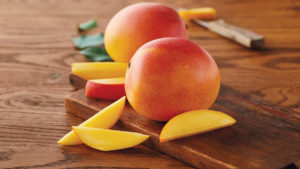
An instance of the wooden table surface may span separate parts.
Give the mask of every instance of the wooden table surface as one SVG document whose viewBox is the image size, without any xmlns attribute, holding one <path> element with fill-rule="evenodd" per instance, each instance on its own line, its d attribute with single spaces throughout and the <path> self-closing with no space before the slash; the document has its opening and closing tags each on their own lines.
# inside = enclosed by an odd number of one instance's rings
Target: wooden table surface
<svg viewBox="0 0 300 169">
<path fill-rule="evenodd" d="M 82 120 L 64 111 L 64 96 L 71 92 L 72 88 L 68 81 L 71 63 L 85 60 L 73 46 L 71 38 L 77 35 L 76 24 L 96 16 L 99 18 L 99 27 L 94 32 L 104 31 L 109 19 L 119 10 L 127 5 L 141 1 L 131 0 L 46 0 L 42 1 L 34 0 L 0 0 L 0 141 L 0 168 L 144 168 L 189 168 L 189 166 L 172 158 L 141 145 L 131 149 L 111 152 L 102 152 L 94 150 L 83 145 L 70 147 L 62 147 L 55 142 L 70 129 L 70 126 L 79 124 Z M 245 93 L 251 94 L 277 106 L 281 106 L 290 112 L 295 112 L 300 119 L 300 1 L 296 0 L 281 1 L 277 0 L 229 1 L 206 0 L 202 1 L 184 1 L 180 0 L 172 1 L 162 0 L 161 2 L 175 8 L 181 7 L 188 8 L 207 6 L 216 8 L 218 15 L 230 23 L 252 30 L 264 36 L 266 40 L 266 45 L 264 49 L 254 51 L 243 47 L 193 24 L 189 24 L 189 34 L 191 39 L 209 51 L 219 65 L 223 84 Z"/>
</svg>

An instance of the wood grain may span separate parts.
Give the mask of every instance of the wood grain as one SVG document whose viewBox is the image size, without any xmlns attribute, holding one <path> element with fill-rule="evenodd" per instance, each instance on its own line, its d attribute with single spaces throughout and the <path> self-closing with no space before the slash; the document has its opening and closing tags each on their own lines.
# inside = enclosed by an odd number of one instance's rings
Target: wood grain
<svg viewBox="0 0 300 169">
<path fill-rule="evenodd" d="M 159 165 L 159 168 L 190 168 L 190 167 L 167 156 L 150 149 L 143 146 L 139 146 L 129 150 L 110 152 L 106 153 L 94 150 L 85 146 L 62 147 L 55 142 L 62 136 L 70 130 L 72 125 L 78 125 L 82 120 L 77 117 L 65 112 L 63 107 L 64 102 L 61 92 L 56 89 L 56 91 L 51 88 L 42 88 L 44 89 L 11 90 L 1 91 L 0 103 L 1 107 L 0 134 L 0 168 L 75 168 L 79 167 L 84 168 L 91 168 L 95 167 L 102 168 L 155 168 Z"/>
<path fill-rule="evenodd" d="M 270 106 L 256 98 L 246 94 L 243 94 L 226 86 L 222 86 L 217 100 L 211 108 L 227 113 L 237 119 L 238 123 L 231 127 L 204 134 L 164 143 L 159 143 L 159 135 L 164 124 L 147 119 L 139 115 L 128 105 L 126 107 L 120 120 L 122 122 L 118 129 L 125 130 L 127 129 L 151 135 L 151 140 L 146 141 L 146 145 L 200 168 L 204 166 L 210 168 L 247 168 L 251 169 L 258 168 L 282 168 L 300 160 L 300 147 L 299 143 L 300 137 L 300 119 L 296 120 L 292 113 L 282 109 L 275 109 L 277 106 Z M 65 97 L 65 108 L 67 111 L 85 119 L 90 117 L 113 102 L 90 98 L 85 96 L 84 88 Z M 80 78 L 75 75 L 70 75 L 72 85 L 78 87 L 84 87 L 85 80 Z"/>
<path fill-rule="evenodd" d="M 63 105 L 63 98 L 73 90 L 68 81 L 71 62 L 86 61 L 74 48 L 70 38 L 78 35 L 76 25 L 95 16 L 99 16 L 99 27 L 89 33 L 103 31 L 110 18 L 120 9 L 139 0 L 44 0 L 0 0 L 0 168 L 119 168 L 173 168 L 177 167 L 186 168 L 183 164 L 142 146 L 128 151 L 105 153 L 93 150 L 84 146 L 74 147 L 61 147 L 54 142 L 69 130 L 71 125 L 78 125 L 83 120 L 65 112 Z M 263 35 L 266 39 L 266 48 L 258 51 L 253 51 L 242 47 L 191 23 L 189 27 L 190 38 L 210 52 L 220 67 L 222 83 L 240 91 L 257 96 L 276 105 L 280 105 L 296 112 L 295 116 L 299 118 L 300 108 L 300 63 L 299 59 L 300 51 L 300 1 L 296 0 L 281 1 L 277 0 L 268 0 L 264 1 L 256 0 L 249 1 L 203 0 L 179 1 L 155 0 L 176 8 L 181 7 L 187 8 L 209 6 L 216 8 L 219 16 L 230 23 L 246 28 Z"/>
</svg>

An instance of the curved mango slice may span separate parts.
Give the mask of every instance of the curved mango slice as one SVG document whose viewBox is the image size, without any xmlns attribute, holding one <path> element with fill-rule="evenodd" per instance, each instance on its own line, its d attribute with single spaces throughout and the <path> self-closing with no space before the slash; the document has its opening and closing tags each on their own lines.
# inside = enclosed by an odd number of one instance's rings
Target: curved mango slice
<svg viewBox="0 0 300 169">
<path fill-rule="evenodd" d="M 73 127 L 73 129 L 83 142 L 90 147 L 91 147 L 98 150 L 104 151 L 108 151 L 124 149 L 128 148 L 133 147 L 145 141 L 150 136 L 134 132 L 121 131 L 115 130 L 97 128 L 79 127 Z"/>
<path fill-rule="evenodd" d="M 119 119 L 121 115 L 125 105 L 126 101 L 126 97 L 124 96 L 110 105 L 105 108 L 79 125 L 80 126 L 85 127 L 104 128 L 111 128 Z M 73 130 L 72 130 L 59 140 L 57 143 L 64 145 L 74 145 L 81 144 L 83 143 L 79 137 L 75 134 Z"/>
<path fill-rule="evenodd" d="M 224 113 L 216 111 L 210 110 L 193 110 L 195 111 L 191 111 L 180 114 L 169 120 L 162 130 L 161 134 L 160 135 L 160 142 L 164 142 L 180 138 L 198 134 L 233 125 L 236 121 L 235 119 L 228 115 Z"/>
</svg>

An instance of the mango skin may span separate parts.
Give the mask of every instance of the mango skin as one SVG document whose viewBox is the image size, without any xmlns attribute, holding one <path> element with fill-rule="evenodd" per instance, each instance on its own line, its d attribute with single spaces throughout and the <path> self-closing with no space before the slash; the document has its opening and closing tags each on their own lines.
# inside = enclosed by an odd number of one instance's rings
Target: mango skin
<svg viewBox="0 0 300 169">
<path fill-rule="evenodd" d="M 127 71 L 125 78 L 125 91 L 129 102 L 134 109 L 140 114 L 153 120 L 162 121 L 167 121 L 176 115 L 188 111 L 200 109 L 208 109 L 214 102 L 218 96 L 220 85 L 220 74 L 217 65 L 212 57 L 203 49 L 196 44 L 188 40 L 179 38 L 162 38 L 147 43 L 140 48 L 135 54 L 131 60 L 129 69 Z"/>
<path fill-rule="evenodd" d="M 89 80 L 87 81 L 85 89 L 85 94 L 86 96 L 100 99 L 111 100 L 117 100 L 124 96 L 125 96 L 124 82 L 124 78 L 108 78 L 110 79 L 105 79 Z"/>
<path fill-rule="evenodd" d="M 157 3 L 144 2 L 131 5 L 125 8 L 120 11 L 111 19 L 106 28 L 104 37 L 105 47 L 108 53 L 114 61 L 119 62 L 129 62 L 131 58 L 139 47 L 146 43 L 150 41 L 158 38 L 169 37 L 179 37 L 187 39 L 187 32 L 183 21 L 175 10 L 167 6 Z"/>
</svg>

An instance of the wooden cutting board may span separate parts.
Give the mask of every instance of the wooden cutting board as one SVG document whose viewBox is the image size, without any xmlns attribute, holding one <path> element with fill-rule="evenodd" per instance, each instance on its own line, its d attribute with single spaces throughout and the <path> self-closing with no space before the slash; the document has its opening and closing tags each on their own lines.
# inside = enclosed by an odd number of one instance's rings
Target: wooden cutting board
<svg viewBox="0 0 300 169">
<path fill-rule="evenodd" d="M 230 169 L 237 168 L 249 169 L 260 168 L 297 168 L 296 165 L 299 165 L 300 155 L 300 121 L 293 112 L 288 112 L 283 109 L 264 102 L 250 95 L 244 94 L 225 86 L 221 86 L 220 94 L 212 109 L 224 112 L 234 117 L 238 121 L 234 126 L 221 129 L 211 132 L 163 143 L 159 143 L 159 135 L 165 123 L 149 120 L 139 115 L 127 104 L 120 121 L 117 129 L 140 132 L 152 136 L 144 144 L 155 149 L 196 167 L 201 168 L 217 168 L 215 169 L 226 168 Z M 69 112 L 74 114 L 84 119 L 88 118 L 113 102 L 90 98 L 84 96 L 84 86 L 86 81 L 74 75 L 70 75 L 70 83 L 78 90 L 65 97 L 65 109 Z"/>
</svg>

